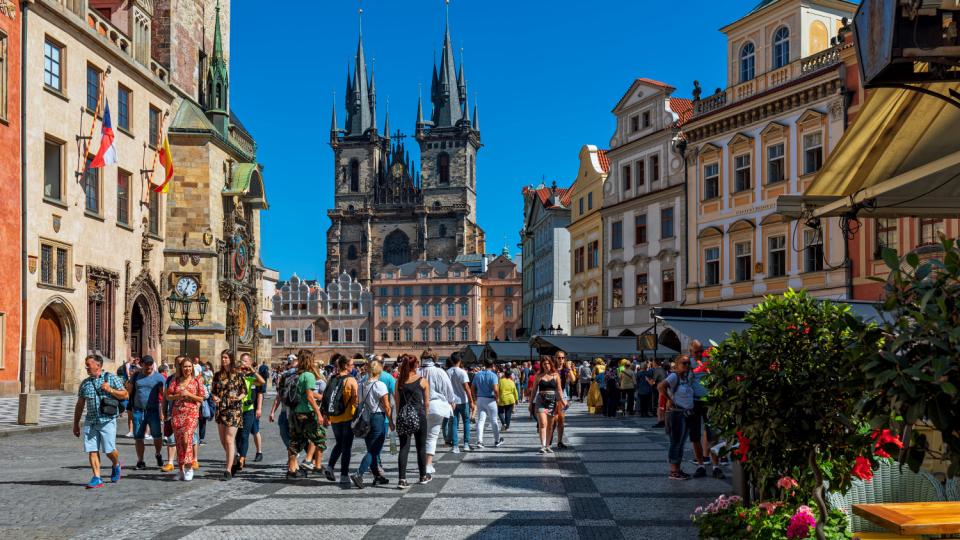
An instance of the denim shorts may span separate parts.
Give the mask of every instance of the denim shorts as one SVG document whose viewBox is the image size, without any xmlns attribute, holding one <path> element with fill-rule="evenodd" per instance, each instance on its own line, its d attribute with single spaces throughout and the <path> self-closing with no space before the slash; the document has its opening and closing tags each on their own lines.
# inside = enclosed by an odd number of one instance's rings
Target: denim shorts
<svg viewBox="0 0 960 540">
<path fill-rule="evenodd" d="M 88 453 L 101 452 L 108 454 L 116 450 L 116 418 L 103 421 L 85 420 L 82 430 L 82 436 L 84 451 Z"/>
<path fill-rule="evenodd" d="M 133 409 L 134 437 L 135 440 L 143 440 L 145 437 L 146 426 L 150 426 L 151 437 L 158 438 L 162 436 L 162 426 L 158 409 Z"/>
</svg>

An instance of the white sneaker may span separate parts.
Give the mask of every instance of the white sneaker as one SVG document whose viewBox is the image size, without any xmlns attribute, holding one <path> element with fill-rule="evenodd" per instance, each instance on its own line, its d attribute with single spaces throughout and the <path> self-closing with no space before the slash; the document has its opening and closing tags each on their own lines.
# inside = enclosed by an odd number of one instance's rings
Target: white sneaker
<svg viewBox="0 0 960 540">
<path fill-rule="evenodd" d="M 426 470 L 427 474 L 431 475 L 435 474 L 435 467 L 432 465 L 428 465 L 426 468 Z"/>
<path fill-rule="evenodd" d="M 462 447 L 462 451 L 465 452 L 469 452 L 473 450 L 473 446 L 468 444 L 466 444 Z"/>
<path fill-rule="evenodd" d="M 146 434 L 144 438 L 145 441 L 149 441 L 153 440 L 153 439 L 152 435 L 148 434 Z"/>
<path fill-rule="evenodd" d="M 455 446 L 452 450 L 452 454 L 459 454 L 461 453 L 460 448 Z"/>
<path fill-rule="evenodd" d="M 129 432 L 124 436 L 127 438 L 133 438 L 134 436 L 133 431 Z"/>
<path fill-rule="evenodd" d="M 183 474 L 183 480 L 186 481 L 190 481 L 193 479 L 194 475 L 192 468 L 190 468 L 185 470 Z"/>
</svg>

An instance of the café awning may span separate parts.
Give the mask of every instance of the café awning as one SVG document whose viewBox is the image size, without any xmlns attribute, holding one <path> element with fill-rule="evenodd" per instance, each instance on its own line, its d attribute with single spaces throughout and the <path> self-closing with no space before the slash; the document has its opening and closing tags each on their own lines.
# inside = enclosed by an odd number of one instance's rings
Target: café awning
<svg viewBox="0 0 960 540">
<path fill-rule="evenodd" d="M 879 88 L 873 90 L 851 126 L 842 137 L 803 196 L 781 196 L 777 203 L 777 212 L 792 218 L 838 216 L 858 208 L 860 217 L 896 217 L 900 216 L 953 217 L 960 215 L 960 109 L 941 99 L 914 90 Z M 918 86 L 923 90 L 949 96 L 960 89 L 960 83 L 931 83 Z"/>
<path fill-rule="evenodd" d="M 531 338 L 529 345 L 534 348 L 547 354 L 552 354 L 557 350 L 563 350 L 569 356 L 581 359 L 591 357 L 617 357 L 630 358 L 635 355 L 639 356 L 640 352 L 637 347 L 637 340 L 636 336 L 624 337 L 561 336 L 537 335 Z"/>
<path fill-rule="evenodd" d="M 482 354 L 482 358 L 491 358 L 498 363 L 525 361 L 529 360 L 537 354 L 527 341 L 488 341 L 484 347 Z"/>
</svg>

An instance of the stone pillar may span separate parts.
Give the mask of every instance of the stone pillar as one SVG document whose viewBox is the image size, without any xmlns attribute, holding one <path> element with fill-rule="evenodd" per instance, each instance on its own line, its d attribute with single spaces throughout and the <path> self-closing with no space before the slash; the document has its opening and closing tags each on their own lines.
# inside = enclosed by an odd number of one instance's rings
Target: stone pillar
<svg viewBox="0 0 960 540">
<path fill-rule="evenodd" d="M 39 423 L 39 414 L 40 394 L 21 393 L 19 396 L 19 406 L 17 423 L 21 425 L 35 425 Z"/>
</svg>

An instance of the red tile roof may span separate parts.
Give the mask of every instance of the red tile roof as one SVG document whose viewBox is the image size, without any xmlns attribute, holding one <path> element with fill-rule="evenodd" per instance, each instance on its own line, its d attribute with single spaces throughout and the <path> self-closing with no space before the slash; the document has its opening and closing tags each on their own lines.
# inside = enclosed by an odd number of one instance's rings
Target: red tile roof
<svg viewBox="0 0 960 540">
<path fill-rule="evenodd" d="M 692 117 L 693 109 L 693 102 L 688 99 L 671 97 L 669 100 L 670 109 L 680 117 L 676 125 L 681 126 L 685 123 Z"/>
<path fill-rule="evenodd" d="M 639 81 L 664 88 L 672 88 L 671 86 L 663 82 L 647 78 L 638 78 L 637 81 Z"/>
<path fill-rule="evenodd" d="M 598 159 L 603 172 L 610 172 L 610 163 L 607 155 L 607 151 L 603 149 L 598 149 Z"/>
<path fill-rule="evenodd" d="M 531 190 L 529 187 L 523 187 L 523 195 L 527 195 L 530 191 L 534 191 L 543 205 L 548 208 L 551 207 L 550 200 L 552 193 L 551 188 L 545 187 Z M 561 202 L 564 206 L 568 206 L 570 201 L 570 196 L 571 188 L 561 188 L 557 187 L 556 192 Z"/>
</svg>

